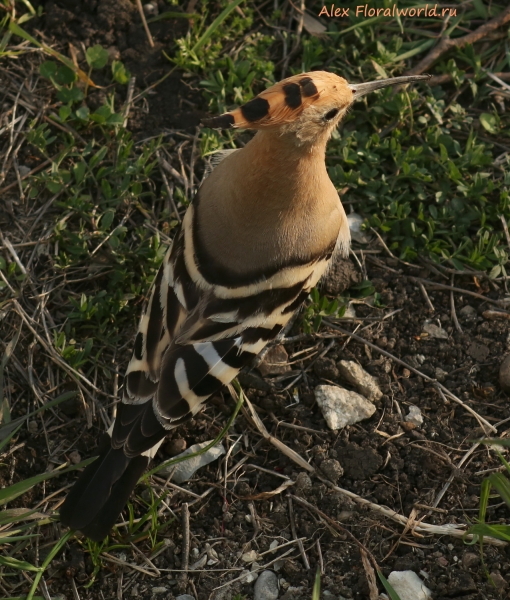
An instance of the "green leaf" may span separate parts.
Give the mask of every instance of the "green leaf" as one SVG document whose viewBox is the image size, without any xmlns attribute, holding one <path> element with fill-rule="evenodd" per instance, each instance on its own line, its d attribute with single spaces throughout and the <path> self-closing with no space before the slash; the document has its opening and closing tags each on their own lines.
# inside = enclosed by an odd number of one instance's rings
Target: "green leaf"
<svg viewBox="0 0 510 600">
<path fill-rule="evenodd" d="M 320 569 L 318 566 L 316 573 L 315 580 L 312 593 L 312 600 L 320 600 L 321 580 L 321 576 Z"/>
<path fill-rule="evenodd" d="M 226 7 L 207 29 L 202 36 L 194 46 L 191 51 L 194 54 L 205 45 L 210 38 L 213 34 L 233 10 L 245 0 L 235 0 Z"/>
<path fill-rule="evenodd" d="M 86 170 L 86 164 L 83 160 L 73 166 L 72 170 L 76 181 L 78 184 L 82 182 L 84 178 Z"/>
<path fill-rule="evenodd" d="M 14 568 L 24 571 L 39 572 L 40 568 L 33 565 L 25 561 L 19 560 L 9 556 L 0 556 L 0 564 L 7 567 Z"/>
<path fill-rule="evenodd" d="M 490 483 L 499 494 L 506 504 L 510 507 L 510 481 L 506 478 L 504 474 L 500 473 L 492 473 L 488 478 Z"/>
<path fill-rule="evenodd" d="M 380 580 L 389 596 L 390 600 L 400 600 L 400 597 L 382 573 L 382 572 L 378 570 L 377 574 Z"/>
<path fill-rule="evenodd" d="M 114 60 L 111 66 L 113 79 L 118 83 L 124 85 L 128 83 L 131 77 L 131 73 L 129 71 L 121 61 Z"/>
<path fill-rule="evenodd" d="M 88 107 L 87 106 L 83 106 L 81 107 L 75 111 L 76 116 L 81 120 L 86 121 L 88 120 L 90 112 Z"/>
<path fill-rule="evenodd" d="M 75 72 L 66 65 L 59 64 L 56 72 L 53 77 L 56 83 L 60 85 L 67 85 L 72 83 L 76 81 L 77 77 Z"/>
<path fill-rule="evenodd" d="M 45 79 L 50 79 L 54 77 L 57 71 L 57 64 L 53 61 L 44 61 L 39 67 L 39 71 L 42 77 L 47 78 Z"/>
<path fill-rule="evenodd" d="M 73 465 L 66 468 L 56 469 L 54 471 L 40 474 L 24 480 L 0 490 L 0 506 L 4 505 L 30 490 L 34 486 L 43 481 L 59 476 L 64 473 L 70 472 L 83 467 L 96 459 L 94 457 L 81 462 L 77 465 Z"/>
<path fill-rule="evenodd" d="M 57 99 L 66 104 L 81 101 L 84 97 L 83 93 L 80 89 L 76 87 L 70 88 L 66 88 L 64 87 L 57 92 Z"/>
<path fill-rule="evenodd" d="M 498 131 L 497 122 L 496 118 L 493 114 L 487 113 L 482 113 L 479 118 L 479 120 L 484 129 L 490 133 L 497 133 Z"/>
<path fill-rule="evenodd" d="M 486 6 L 483 4 L 482 0 L 472 0 L 472 3 L 478 15 L 481 19 L 485 20 L 489 18 L 489 15 Z"/>
<path fill-rule="evenodd" d="M 59 107 L 59 117 L 62 122 L 65 122 L 70 115 L 72 111 L 70 107 L 66 105 Z"/>
<path fill-rule="evenodd" d="M 92 47 L 87 49 L 86 54 L 86 58 L 87 62 L 91 68 L 96 69 L 102 68 L 107 64 L 108 60 L 108 52 L 99 44 L 97 44 Z"/>
<path fill-rule="evenodd" d="M 482 524 L 477 524 L 471 527 L 466 533 L 466 535 L 473 535 L 482 537 L 486 536 L 490 536 L 498 539 L 506 541 L 510 541 L 510 525 L 489 525 L 484 523 Z"/>
</svg>

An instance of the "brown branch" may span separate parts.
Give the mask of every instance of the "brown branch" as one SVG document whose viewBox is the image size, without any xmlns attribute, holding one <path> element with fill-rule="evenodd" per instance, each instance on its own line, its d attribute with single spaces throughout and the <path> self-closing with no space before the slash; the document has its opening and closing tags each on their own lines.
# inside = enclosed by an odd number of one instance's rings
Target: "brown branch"
<svg viewBox="0 0 510 600">
<path fill-rule="evenodd" d="M 412 75 L 421 74 L 427 71 L 435 61 L 452 48 L 461 48 L 468 44 L 473 44 L 503 25 L 510 21 L 510 5 L 498 15 L 474 31 L 464 36 L 452 39 L 448 37 L 443 37 L 437 45 L 414 67 L 405 74 Z"/>
</svg>

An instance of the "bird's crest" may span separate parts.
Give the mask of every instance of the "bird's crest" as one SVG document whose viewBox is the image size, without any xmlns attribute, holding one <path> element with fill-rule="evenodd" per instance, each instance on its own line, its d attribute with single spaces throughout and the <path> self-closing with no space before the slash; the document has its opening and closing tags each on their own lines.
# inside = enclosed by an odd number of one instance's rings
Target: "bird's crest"
<svg viewBox="0 0 510 600">
<path fill-rule="evenodd" d="M 338 94 L 344 95 L 347 102 L 351 101 L 352 95 L 345 80 L 335 74 L 322 71 L 304 73 L 287 78 L 267 89 L 245 104 L 238 108 L 219 116 L 201 120 L 204 126 L 223 129 L 234 128 L 261 129 L 291 123 L 297 120 L 305 109 L 313 105 L 321 105 L 326 103 Z"/>
</svg>

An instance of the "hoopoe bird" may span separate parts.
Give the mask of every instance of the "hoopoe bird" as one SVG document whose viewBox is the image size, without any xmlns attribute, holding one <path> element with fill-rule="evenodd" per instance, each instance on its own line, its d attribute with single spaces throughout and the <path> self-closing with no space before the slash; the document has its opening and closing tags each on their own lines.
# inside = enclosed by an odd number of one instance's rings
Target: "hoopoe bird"
<svg viewBox="0 0 510 600">
<path fill-rule="evenodd" d="M 105 447 L 98 458 L 86 468 L 64 502 L 60 512 L 61 523 L 99 542 L 108 534 L 128 500 L 130 494 L 169 431 L 195 415 L 210 396 L 232 380 L 244 366 L 249 365 L 271 340 L 277 337 L 327 269 L 333 255 L 348 253 L 350 237 L 346 216 L 338 194 L 326 171 L 325 156 L 327 141 L 354 101 L 370 92 L 387 86 L 423 80 L 429 76 L 406 76 L 355 85 L 332 73 L 318 71 L 292 76 L 268 88 L 243 106 L 220 116 L 204 120 L 205 127 L 251 129 L 258 132 L 243 148 L 228 154 L 204 181 L 185 214 L 181 228 L 167 253 L 152 286 L 148 306 L 141 319 L 126 374 L 123 395 Z"/>
</svg>

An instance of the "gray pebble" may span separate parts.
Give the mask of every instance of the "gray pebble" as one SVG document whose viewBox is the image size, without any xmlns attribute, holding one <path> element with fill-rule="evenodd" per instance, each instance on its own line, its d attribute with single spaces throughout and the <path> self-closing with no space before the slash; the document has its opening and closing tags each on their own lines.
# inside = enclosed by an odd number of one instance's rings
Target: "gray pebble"
<svg viewBox="0 0 510 600">
<path fill-rule="evenodd" d="M 278 580 L 276 574 L 272 571 L 267 570 L 262 572 L 259 576 L 254 587 L 254 600 L 277 600 L 279 591 L 278 588 Z"/>
</svg>

